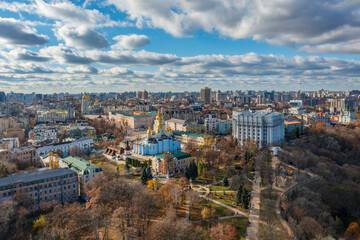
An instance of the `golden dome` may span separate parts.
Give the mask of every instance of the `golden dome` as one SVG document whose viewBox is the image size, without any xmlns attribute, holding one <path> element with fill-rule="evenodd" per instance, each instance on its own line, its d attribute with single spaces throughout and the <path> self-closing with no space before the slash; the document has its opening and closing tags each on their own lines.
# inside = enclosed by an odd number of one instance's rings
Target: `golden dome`
<svg viewBox="0 0 360 240">
<path fill-rule="evenodd" d="M 170 127 L 168 126 L 166 130 L 167 133 L 171 133 L 172 131 Z"/>
<path fill-rule="evenodd" d="M 157 126 L 157 130 L 163 129 L 163 126 L 160 122 Z"/>
<path fill-rule="evenodd" d="M 159 121 L 163 120 L 162 113 L 161 115 L 160 109 L 158 109 L 158 113 L 156 117 L 156 120 Z"/>
<path fill-rule="evenodd" d="M 152 135 L 152 131 L 150 127 L 150 125 L 147 132 L 147 135 Z"/>
<path fill-rule="evenodd" d="M 82 99 L 88 99 L 87 95 L 86 97 L 86 92 L 84 92 L 84 96 L 83 94 Z"/>
<path fill-rule="evenodd" d="M 156 134 L 160 134 L 161 133 L 159 127 L 156 132 Z"/>
</svg>

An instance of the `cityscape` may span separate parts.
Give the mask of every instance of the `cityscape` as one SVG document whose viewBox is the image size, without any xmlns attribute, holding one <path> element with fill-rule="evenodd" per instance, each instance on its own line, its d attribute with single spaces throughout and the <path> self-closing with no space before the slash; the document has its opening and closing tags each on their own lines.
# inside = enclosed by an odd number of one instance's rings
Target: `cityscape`
<svg viewBox="0 0 360 240">
<path fill-rule="evenodd" d="M 356 1 L 250 1 L 213 0 L 209 1 L 108 0 L 104 1 L 35 0 L 13 1 L 0 1 L 0 240 L 154 240 L 293 240 L 360 239 L 360 139 L 359 22 L 360 4 Z"/>
</svg>

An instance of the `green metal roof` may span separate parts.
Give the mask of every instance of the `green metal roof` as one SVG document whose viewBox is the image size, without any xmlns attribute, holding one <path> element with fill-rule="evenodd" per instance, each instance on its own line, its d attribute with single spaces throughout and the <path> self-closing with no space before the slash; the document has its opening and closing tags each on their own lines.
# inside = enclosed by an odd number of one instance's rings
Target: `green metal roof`
<svg viewBox="0 0 360 240">
<path fill-rule="evenodd" d="M 155 114 L 155 112 L 150 113 L 152 114 L 138 115 L 132 115 L 126 112 L 120 111 L 111 111 L 112 114 L 119 114 L 129 117 L 135 117 L 133 118 L 142 117 L 147 117 L 154 116 Z"/>
<path fill-rule="evenodd" d="M 204 134 L 195 133 L 183 131 L 173 131 L 173 134 L 176 135 L 180 136 L 184 134 L 190 137 L 200 137 L 204 138 Z"/>
<path fill-rule="evenodd" d="M 68 156 L 70 157 L 63 158 L 62 161 L 63 162 L 68 165 L 69 168 L 79 173 L 86 174 L 91 170 L 95 170 L 95 172 L 101 172 L 102 170 L 101 168 L 96 165 L 89 162 L 78 157 Z"/>
<path fill-rule="evenodd" d="M 191 155 L 185 152 L 183 152 L 179 150 L 177 151 L 176 151 L 165 153 L 158 155 L 155 156 L 155 157 L 160 159 L 164 159 L 165 155 L 168 155 L 169 154 L 173 156 L 173 157 L 178 159 L 178 160 L 186 158 L 191 157 Z"/>
</svg>

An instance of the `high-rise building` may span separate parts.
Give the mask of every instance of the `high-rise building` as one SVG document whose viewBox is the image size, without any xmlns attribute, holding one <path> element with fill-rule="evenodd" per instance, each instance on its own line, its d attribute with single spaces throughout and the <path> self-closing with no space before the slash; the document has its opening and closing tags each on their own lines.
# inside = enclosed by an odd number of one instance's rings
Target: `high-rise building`
<svg viewBox="0 0 360 240">
<path fill-rule="evenodd" d="M 145 89 L 142 93 L 142 99 L 144 100 L 148 99 L 148 93 Z"/>
<path fill-rule="evenodd" d="M 142 96 L 142 92 L 141 91 L 137 91 L 136 94 L 136 98 L 140 99 Z"/>
<path fill-rule="evenodd" d="M 5 102 L 6 98 L 5 92 L 1 91 L 0 94 L 0 102 Z"/>
<path fill-rule="evenodd" d="M 259 94 L 258 96 L 257 94 L 257 104 L 264 104 L 265 102 L 265 100 L 263 96 Z"/>
<path fill-rule="evenodd" d="M 221 97 L 221 92 L 219 89 L 216 93 L 216 101 L 219 102 L 221 100 L 222 96 Z"/>
<path fill-rule="evenodd" d="M 211 101 L 211 89 L 207 87 L 201 89 L 200 97 L 201 101 L 204 101 L 206 103 L 210 103 Z"/>
<path fill-rule="evenodd" d="M 259 111 L 233 111 L 233 137 L 237 139 L 240 144 L 250 141 L 254 141 L 261 147 L 266 144 L 279 143 L 283 142 L 285 131 L 284 118 L 283 114 L 277 112 Z"/>
<path fill-rule="evenodd" d="M 87 98 L 85 91 L 84 94 L 82 97 L 81 113 L 84 115 L 90 114 L 89 113 L 89 107 L 88 96 Z"/>
</svg>

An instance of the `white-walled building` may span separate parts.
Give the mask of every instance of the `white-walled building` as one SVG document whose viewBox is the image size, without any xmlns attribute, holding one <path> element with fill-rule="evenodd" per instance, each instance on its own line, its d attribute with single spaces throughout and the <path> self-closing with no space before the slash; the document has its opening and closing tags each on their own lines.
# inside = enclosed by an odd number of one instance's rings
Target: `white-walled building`
<svg viewBox="0 0 360 240">
<path fill-rule="evenodd" d="M 81 151 L 88 152 L 90 152 L 93 148 L 93 139 L 90 137 L 86 137 L 70 142 L 60 143 L 47 146 L 40 147 L 36 150 L 37 158 L 39 161 L 41 155 L 47 155 L 51 152 L 61 152 L 62 154 L 58 156 L 63 157 L 65 157 L 69 155 L 70 151 L 72 148 L 76 148 Z"/>
<path fill-rule="evenodd" d="M 36 126 L 35 125 L 34 129 L 29 131 L 29 139 L 41 141 L 46 140 L 56 140 L 58 137 L 58 133 L 59 127 L 50 125 L 51 126 L 44 124 L 40 124 Z"/>
<path fill-rule="evenodd" d="M 277 112 L 257 111 L 233 111 L 233 137 L 237 139 L 240 144 L 249 141 L 255 141 L 261 147 L 265 144 L 280 143 L 283 141 L 285 133 L 284 116 L 283 114 Z"/>
</svg>

